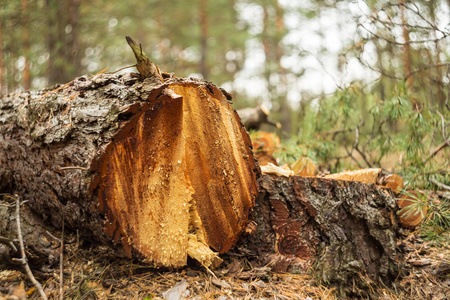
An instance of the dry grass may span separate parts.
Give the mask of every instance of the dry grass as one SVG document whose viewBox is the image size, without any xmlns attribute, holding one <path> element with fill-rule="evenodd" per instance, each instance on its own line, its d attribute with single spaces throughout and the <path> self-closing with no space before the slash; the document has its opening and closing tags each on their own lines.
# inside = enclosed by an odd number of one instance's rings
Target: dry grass
<svg viewBox="0 0 450 300">
<path fill-rule="evenodd" d="M 244 257 L 228 255 L 224 257 L 225 261 L 221 267 L 212 274 L 193 263 L 180 270 L 163 270 L 116 257 L 111 251 L 103 247 L 86 247 L 80 248 L 73 243 L 66 246 L 64 262 L 64 299 L 164 299 L 163 293 L 180 283 L 185 285 L 178 294 L 190 299 L 340 299 L 335 289 L 316 285 L 310 276 L 306 275 L 272 273 L 268 267 L 256 268 Z M 355 292 L 354 299 L 447 299 L 446 293 L 450 288 L 450 250 L 448 245 L 441 248 L 432 247 L 431 244 L 421 240 L 413 233 L 405 237 L 400 246 L 406 252 L 405 257 L 408 267 L 409 274 L 396 282 L 395 288 L 391 289 L 374 286 L 365 278 L 368 287 L 365 291 Z M 31 299 L 38 299 L 39 295 L 34 289 L 25 274 L 17 270 L 1 270 L 0 275 L 0 299 L 24 299 L 26 295 Z M 44 272 L 35 270 L 35 275 L 42 284 L 49 299 L 59 299 L 59 269 L 55 265 L 55 269 Z"/>
<path fill-rule="evenodd" d="M 178 283 L 185 281 L 186 285 L 183 295 L 190 299 L 337 299 L 334 295 L 334 290 L 321 286 L 316 286 L 308 275 L 278 274 L 271 272 L 269 268 L 251 268 L 250 264 L 246 259 L 227 256 L 221 268 L 214 271 L 214 275 L 199 266 L 192 265 L 179 270 L 162 270 L 142 264 L 133 263 L 126 259 L 117 259 L 107 248 L 85 249 L 71 249 L 69 245 L 64 263 L 64 299 L 163 299 L 163 294 Z M 19 299 L 23 297 L 11 298 L 5 294 L 28 294 L 30 299 L 38 299 L 38 295 L 24 274 L 16 270 L 5 270 L 0 272 L 1 291 L 4 295 L 2 299 Z M 50 300 L 59 298 L 59 271 L 56 267 L 48 273 L 35 272 Z M 26 282 L 25 287 L 19 287 L 22 281 Z"/>
</svg>

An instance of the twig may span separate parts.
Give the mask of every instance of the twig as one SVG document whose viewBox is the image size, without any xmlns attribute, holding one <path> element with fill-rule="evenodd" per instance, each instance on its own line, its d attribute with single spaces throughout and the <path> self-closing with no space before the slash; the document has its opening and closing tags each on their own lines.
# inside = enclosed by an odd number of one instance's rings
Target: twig
<svg viewBox="0 0 450 300">
<path fill-rule="evenodd" d="M 69 166 L 67 167 L 59 167 L 59 170 L 71 170 L 78 169 L 86 171 L 89 169 L 85 167 L 75 166 Z"/>
<path fill-rule="evenodd" d="M 123 67 L 113 72 L 107 74 L 114 74 L 125 69 L 129 68 L 136 67 L 136 64 L 132 65 L 124 67 Z"/>
<path fill-rule="evenodd" d="M 356 158 L 352 155 L 353 149 L 353 147 L 351 152 L 350 152 L 347 147 L 347 146 L 344 145 L 344 149 L 346 150 L 348 156 L 346 157 L 350 157 L 358 166 L 358 167 L 362 169 L 363 168 L 362 166 Z"/>
<path fill-rule="evenodd" d="M 365 154 L 360 150 L 358 146 L 359 144 L 359 126 L 356 126 L 355 129 L 355 142 L 353 146 L 353 147 L 361 156 L 369 168 L 370 168 L 374 167 L 372 165 L 368 160 Z"/>
<path fill-rule="evenodd" d="M 212 272 L 213 271 L 208 268 L 209 267 L 204 266 L 208 273 L 210 273 L 215 279 L 219 279 L 218 278 L 215 274 L 216 273 Z"/>
<path fill-rule="evenodd" d="M 0 236 L 0 243 L 6 244 L 7 245 L 15 252 L 17 252 L 17 249 L 15 245 L 14 246 L 14 241 L 2 236 Z"/>
<path fill-rule="evenodd" d="M 443 115 L 438 111 L 436 111 L 439 115 L 441 117 L 442 131 L 442 136 L 444 140 L 447 140 L 447 138 L 445 130 L 445 119 Z"/>
<path fill-rule="evenodd" d="M 432 158 L 440 151 L 445 148 L 445 147 L 450 146 L 450 139 L 447 139 L 434 150 L 424 162 L 425 163 L 429 161 Z"/>
<path fill-rule="evenodd" d="M 20 199 L 18 195 L 15 195 L 16 199 L 16 208 L 17 232 L 19 240 L 20 250 L 22 258 L 20 259 L 15 259 L 22 263 L 27 274 L 29 278 L 39 292 L 42 298 L 46 300 L 48 299 L 44 291 L 43 290 L 42 285 L 37 281 L 33 275 L 31 270 L 28 264 L 27 259 L 24 248 L 24 244 L 21 230 L 20 215 Z"/>
<path fill-rule="evenodd" d="M 423 67 L 416 70 L 410 72 L 404 77 L 404 81 L 405 81 L 410 77 L 414 75 L 419 72 L 432 68 L 444 67 L 445 66 L 450 66 L 450 63 L 439 63 L 435 64 L 427 65 Z"/>
<path fill-rule="evenodd" d="M 330 135 L 334 136 L 331 138 L 335 139 L 336 135 L 342 133 L 348 132 L 354 130 L 351 128 L 345 128 L 347 129 L 343 129 L 328 131 L 320 132 L 319 135 Z"/>
<path fill-rule="evenodd" d="M 64 218 L 64 214 L 63 214 L 62 233 L 60 251 L 61 251 L 60 256 L 60 300 L 63 300 L 64 298 L 63 272 L 63 261 L 64 255 L 63 257 L 64 247 L 64 227 L 65 223 Z"/>
<path fill-rule="evenodd" d="M 438 186 L 438 187 L 442 187 L 440 188 L 448 190 L 450 191 L 450 186 L 444 184 L 439 182 L 438 181 L 434 179 L 430 179 L 430 183 L 431 182 Z"/>
<path fill-rule="evenodd" d="M 46 234 L 52 238 L 57 241 L 60 241 L 60 239 L 56 237 L 47 230 L 46 229 Z"/>
<path fill-rule="evenodd" d="M 417 40 L 405 42 L 398 42 L 394 40 L 389 39 L 377 34 L 370 30 L 364 25 L 360 23 L 360 24 L 357 25 L 363 28 L 363 29 L 373 36 L 377 38 L 385 41 L 390 44 L 401 46 L 403 46 L 413 44 L 422 44 L 427 42 L 431 42 L 436 43 L 448 37 L 448 35 L 443 35 L 442 37 L 433 39 L 429 39 Z"/>
</svg>

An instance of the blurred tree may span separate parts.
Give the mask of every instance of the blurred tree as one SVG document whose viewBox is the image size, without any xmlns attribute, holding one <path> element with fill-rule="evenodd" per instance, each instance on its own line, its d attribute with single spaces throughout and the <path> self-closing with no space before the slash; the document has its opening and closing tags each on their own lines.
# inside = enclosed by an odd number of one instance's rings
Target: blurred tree
<svg viewBox="0 0 450 300">
<path fill-rule="evenodd" d="M 289 91 L 298 91 L 295 107 L 305 107 L 305 102 L 299 105 L 301 94 L 304 102 L 311 100 L 314 96 L 298 89 L 297 84 L 307 66 L 302 66 L 300 58 L 307 53 L 288 35 L 295 30 L 288 18 L 295 19 L 295 26 L 301 27 L 305 19 L 318 19 L 320 24 L 327 15 L 322 13 L 334 8 L 340 10 L 347 1 L 311 0 L 299 4 L 275 0 L 244 0 L 144 1 L 66 0 L 32 0 L 10 1 L 2 0 L 0 14 L 2 21 L 3 44 L 0 62 L 1 89 L 9 92 L 22 88 L 40 88 L 58 82 L 66 82 L 84 73 L 95 73 L 108 67 L 113 71 L 133 62 L 133 58 L 126 46 L 124 36 L 129 35 L 140 41 L 151 59 L 157 62 L 164 71 L 174 72 L 180 76 L 202 76 L 220 85 L 225 84 L 230 91 L 247 105 L 253 105 L 249 100 L 250 88 L 238 82 L 244 76 L 260 79 L 258 89 L 265 91 L 256 102 L 266 101 L 272 103 L 273 117 L 283 122 L 283 130 L 288 134 L 296 132 L 299 125 L 295 116 L 302 115 L 293 111 L 292 103 L 288 101 Z M 367 5 L 371 11 L 367 13 L 359 12 L 355 14 L 359 27 L 360 42 L 348 46 L 354 52 L 344 51 L 339 59 L 345 62 L 355 56 L 370 68 L 379 71 L 382 75 L 373 90 L 381 100 L 394 91 L 398 82 L 412 82 L 410 88 L 418 102 L 431 101 L 445 105 L 447 80 L 445 76 L 448 65 L 448 51 L 445 46 L 448 30 L 441 28 L 445 22 L 439 14 L 446 1 L 407 1 L 392 3 L 386 0 L 357 1 L 362 6 Z M 240 72 L 253 62 L 253 55 L 259 51 L 264 52 L 265 59 L 261 68 L 254 68 L 254 74 L 248 75 Z M 321 49 L 314 55 L 327 56 L 325 46 L 320 44 Z M 326 26 L 318 28 L 311 28 L 311 32 L 325 32 Z M 324 39 L 324 35 L 317 34 L 317 39 Z"/>
<path fill-rule="evenodd" d="M 49 53 L 47 76 L 49 84 L 64 83 L 73 79 L 76 75 L 80 75 L 80 56 L 79 27 L 79 12 L 80 0 L 69 0 L 65 1 L 53 0 L 46 0 L 45 5 L 47 13 L 47 49 Z"/>
<path fill-rule="evenodd" d="M 3 14 L 0 9 L 0 95 L 6 93 L 6 85 L 5 70 L 4 57 L 5 53 L 4 52 L 3 31 L 3 18 L 4 20 Z M 0 7 L 3 7 L 3 1 L 6 1 L 4 0 L 0 0 Z"/>
<path fill-rule="evenodd" d="M 2 26 L 2 50 L 3 58 L 2 56 L 3 68 L 2 72 L 3 76 L 3 84 L 1 90 L 4 92 L 12 91 L 21 80 L 21 76 L 16 76 L 15 72 L 16 70 L 16 63 L 19 57 L 18 53 L 19 53 L 21 38 L 19 34 L 21 30 L 12 30 L 12 28 L 20 28 L 20 2 L 2 0 L 0 11 Z"/>
<path fill-rule="evenodd" d="M 448 9 L 446 1 L 394 1 L 359 1 L 357 20 L 358 30 L 356 39 L 342 53 L 342 63 L 346 64 L 355 56 L 360 62 L 379 76 L 377 80 L 368 84 L 361 80 L 357 80 L 331 94 L 302 105 L 301 133 L 294 142 L 294 146 L 283 155 L 285 159 L 292 150 L 292 158 L 302 155 L 307 155 L 315 159 L 325 171 L 339 171 L 343 169 L 370 167 L 381 167 L 402 173 L 409 187 L 437 188 L 439 183 L 448 184 L 450 179 L 449 164 L 450 138 L 448 134 L 450 116 L 449 93 L 450 71 L 448 39 L 450 35 L 448 24 Z"/>
<path fill-rule="evenodd" d="M 29 16 L 30 11 L 28 9 L 28 0 L 21 0 L 21 11 L 22 15 L 21 17 L 22 39 L 22 49 L 24 61 L 23 65 L 24 65 L 22 73 L 23 88 L 27 90 L 31 88 L 30 64 L 29 55 L 30 57 L 30 51 L 29 28 Z"/>
<path fill-rule="evenodd" d="M 280 118 L 280 122 L 284 131 L 290 133 L 291 121 L 290 113 L 291 109 L 287 101 L 287 88 L 286 71 L 281 64 L 281 60 L 285 53 L 282 41 L 286 34 L 284 22 L 284 10 L 278 0 L 265 0 L 260 3 L 262 3 L 264 15 L 263 28 L 261 35 L 262 42 L 266 59 L 265 62 L 264 76 L 266 80 L 267 88 L 270 101 L 274 104 L 277 109 L 276 115 Z"/>
<path fill-rule="evenodd" d="M 362 63 L 381 75 L 378 85 L 378 90 L 381 96 L 392 93 L 398 82 L 404 82 L 420 107 L 427 103 L 432 106 L 437 104 L 442 108 L 445 103 L 444 90 L 448 83 L 448 72 L 450 63 L 441 61 L 449 59 L 448 38 L 450 34 L 448 27 L 448 15 L 446 21 L 438 18 L 438 12 L 443 10 L 441 7 L 446 5 L 445 1 L 402 1 L 394 3 L 387 1 L 375 1 L 370 7 L 372 11 L 367 15 L 359 17 L 359 23 L 361 42 L 356 49 L 356 53 Z M 375 64 L 369 62 L 369 54 L 365 54 L 365 48 L 376 47 L 377 60 Z"/>
<path fill-rule="evenodd" d="M 200 60 L 200 72 L 204 79 L 208 79 L 207 62 L 207 57 L 208 51 L 207 47 L 209 23 L 208 25 L 208 0 L 199 0 L 199 17 L 201 33 L 200 38 L 200 45 L 201 49 Z"/>
</svg>

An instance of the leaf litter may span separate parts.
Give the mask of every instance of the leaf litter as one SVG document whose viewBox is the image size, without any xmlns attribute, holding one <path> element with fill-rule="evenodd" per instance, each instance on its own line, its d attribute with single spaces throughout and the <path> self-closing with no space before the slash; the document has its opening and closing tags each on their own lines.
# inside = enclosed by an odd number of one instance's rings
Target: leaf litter
<svg viewBox="0 0 450 300">
<path fill-rule="evenodd" d="M 224 254 L 222 266 L 211 273 L 191 260 L 186 268 L 175 270 L 161 269 L 119 257 L 110 249 L 106 247 L 83 246 L 68 244 L 66 248 L 63 273 L 64 291 L 64 299 L 165 299 L 169 300 L 190 299 L 218 299 L 222 300 L 243 299 L 310 299 L 341 299 L 338 293 L 340 287 L 326 287 L 315 283 L 311 276 L 303 274 L 275 273 L 267 266 L 258 266 L 242 255 Z M 397 280 L 393 288 L 375 286 L 368 279 L 361 277 L 367 284 L 368 288 L 364 291 L 354 288 L 347 299 L 447 299 L 450 288 L 450 246 L 445 243 L 439 247 L 421 239 L 417 233 L 405 230 L 404 237 L 398 244 L 399 249 L 405 253 L 406 275 Z M 26 275 L 17 269 L 0 269 L 0 300 L 13 299 L 39 299 L 39 294 L 33 287 Z M 41 282 L 49 299 L 60 299 L 60 277 L 59 268 L 35 270 L 37 279 Z"/>
</svg>

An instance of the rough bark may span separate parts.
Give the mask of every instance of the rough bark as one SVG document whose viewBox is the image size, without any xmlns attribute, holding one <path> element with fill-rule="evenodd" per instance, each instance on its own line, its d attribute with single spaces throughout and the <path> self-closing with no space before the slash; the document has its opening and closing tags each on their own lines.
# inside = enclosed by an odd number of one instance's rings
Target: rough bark
<svg viewBox="0 0 450 300">
<path fill-rule="evenodd" d="M 392 283 L 399 274 L 398 261 L 399 257 L 396 251 L 396 235 L 398 227 L 396 213 L 397 205 L 389 190 L 358 182 L 312 177 L 291 176 L 290 178 L 264 174 L 259 180 L 260 193 L 250 217 L 256 226 L 255 232 L 242 240 L 246 247 L 256 253 L 260 263 L 264 265 L 269 264 L 274 270 L 300 273 L 311 272 L 320 283 L 347 286 L 351 282 L 362 283 L 361 275 L 366 276 L 376 283 Z"/>
<path fill-rule="evenodd" d="M 98 75 L 92 78 L 82 77 L 50 91 L 30 92 L 4 97 L 0 105 L 0 191 L 20 195 L 31 209 L 53 227 L 60 228 L 64 220 L 67 229 L 78 230 L 83 237 L 104 243 L 112 239 L 123 246 L 128 255 L 161 265 L 179 267 L 186 263 L 188 253 L 194 255 L 202 245 L 207 245 L 220 252 L 225 252 L 236 242 L 246 225 L 248 215 L 256 197 L 256 167 L 251 151 L 251 142 L 238 116 L 220 90 L 210 83 L 192 79 L 171 79 L 161 85 L 148 78 L 142 81 L 127 75 Z M 214 264 L 215 256 L 210 253 L 206 261 L 200 261 L 207 265 Z"/>
<path fill-rule="evenodd" d="M 43 224 L 43 220 L 26 205 L 22 205 L 20 212 L 22 237 L 25 242 L 27 258 L 28 262 L 33 269 L 40 269 L 44 271 L 47 267 L 55 266 L 59 259 L 59 255 L 61 250 L 60 245 L 60 240 L 50 232 L 54 232 L 54 228 L 48 226 Z M 9 203 L 0 198 L 0 270 L 4 265 L 9 266 L 16 266 L 22 269 L 22 263 L 13 260 L 20 257 L 20 249 L 18 241 L 16 215 L 16 210 L 14 201 Z"/>
<path fill-rule="evenodd" d="M 215 255 L 202 258 L 209 246 L 223 254 L 234 245 L 245 226 L 259 186 L 260 192 L 246 231 L 256 231 L 242 238 L 241 242 L 264 264 L 269 264 L 275 271 L 304 272 L 310 270 L 320 282 L 342 285 L 352 281 L 361 283 L 361 274 L 377 283 L 391 283 L 398 275 L 398 255 L 396 251 L 397 205 L 388 189 L 382 189 L 372 184 L 326 178 L 264 175 L 256 182 L 257 167 L 250 150 L 251 142 L 237 114 L 232 109 L 223 93 L 214 85 L 200 80 L 171 78 L 162 84 L 150 78 L 143 80 L 128 75 L 98 75 L 91 78 L 82 77 L 51 90 L 25 93 L 3 97 L 0 103 L 0 193 L 18 194 L 27 202 L 23 209 L 24 219 L 30 224 L 25 231 L 45 234 L 46 228 L 35 225 L 42 223 L 57 229 L 64 223 L 68 230 L 78 230 L 82 239 L 111 245 L 111 240 L 123 246 L 128 255 L 161 265 L 178 267 L 186 264 L 187 254 L 198 258 L 205 265 L 214 265 Z M 0 236 L 14 240 L 13 214 L 10 209 L 1 209 L 0 214 Z M 35 253 L 49 261 L 56 255 L 36 239 L 30 239 L 28 246 L 37 248 Z"/>
</svg>

